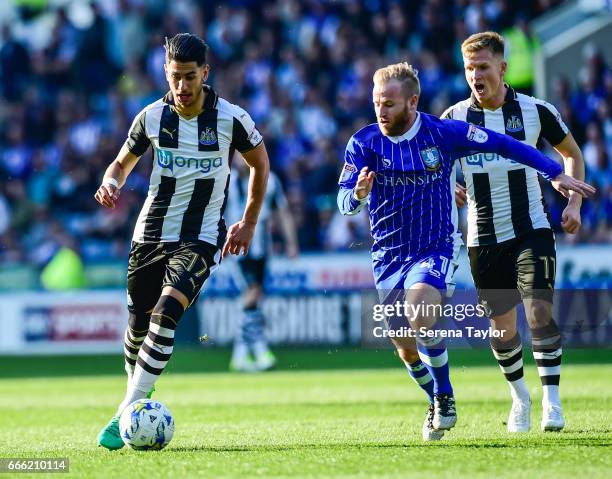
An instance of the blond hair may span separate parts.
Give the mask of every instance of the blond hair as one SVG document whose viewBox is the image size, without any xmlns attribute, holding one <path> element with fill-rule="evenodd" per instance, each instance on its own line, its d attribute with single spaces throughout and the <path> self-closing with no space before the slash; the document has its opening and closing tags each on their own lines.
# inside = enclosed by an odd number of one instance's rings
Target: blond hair
<svg viewBox="0 0 612 479">
<path fill-rule="evenodd" d="M 504 38 L 498 33 L 491 31 L 476 33 L 467 38 L 461 45 L 461 51 L 464 56 L 486 49 L 495 55 L 504 56 L 505 47 Z"/>
<path fill-rule="evenodd" d="M 373 78 L 374 83 L 384 83 L 394 79 L 399 81 L 402 85 L 402 89 L 407 97 L 414 95 L 420 95 L 420 83 L 418 77 L 418 71 L 405 61 L 400 63 L 388 65 L 375 71 Z"/>
</svg>

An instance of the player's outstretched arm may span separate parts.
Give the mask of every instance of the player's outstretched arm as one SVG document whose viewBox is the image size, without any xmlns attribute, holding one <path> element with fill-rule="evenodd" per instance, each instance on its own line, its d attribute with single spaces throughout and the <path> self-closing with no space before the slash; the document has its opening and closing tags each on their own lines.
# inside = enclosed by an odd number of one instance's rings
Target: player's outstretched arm
<svg viewBox="0 0 612 479">
<path fill-rule="evenodd" d="M 461 156 L 475 152 L 488 152 L 495 153 L 538 170 L 544 177 L 552 182 L 552 186 L 568 198 L 570 191 L 574 191 L 584 197 L 592 196 L 595 192 L 595 188 L 582 181 L 570 177 L 564 173 L 561 165 L 534 148 L 506 135 L 495 132 L 486 128 L 474 126 L 465 122 L 453 120 L 444 120 L 450 126 L 455 137 L 455 147 Z"/>
<path fill-rule="evenodd" d="M 246 204 L 242 220 L 236 223 L 229 228 L 226 241 L 222 250 L 222 258 L 228 254 L 239 255 L 242 251 L 243 255 L 247 255 L 257 222 L 265 194 L 269 172 L 269 160 L 265 146 L 262 141 L 258 146 L 246 152 L 241 153 L 250 168 L 249 183 Z"/>
<path fill-rule="evenodd" d="M 558 163 L 531 146 L 522 143 L 508 136 L 495 133 L 500 136 L 500 154 L 505 157 L 509 158 L 532 167 L 543 173 L 543 176 L 551 181 L 552 186 L 567 198 L 570 198 L 570 192 L 574 192 L 583 197 L 588 197 L 594 195 L 596 191 L 594 187 L 580 180 L 563 173 L 563 168 Z"/>
<path fill-rule="evenodd" d="M 120 189 L 125 182 L 128 176 L 138 161 L 139 157 L 130 151 L 125 144 L 121 149 L 116 158 L 108 167 L 105 173 L 101 184 L 94 196 L 96 200 L 102 205 L 108 208 L 114 208 L 120 193 Z"/>
</svg>

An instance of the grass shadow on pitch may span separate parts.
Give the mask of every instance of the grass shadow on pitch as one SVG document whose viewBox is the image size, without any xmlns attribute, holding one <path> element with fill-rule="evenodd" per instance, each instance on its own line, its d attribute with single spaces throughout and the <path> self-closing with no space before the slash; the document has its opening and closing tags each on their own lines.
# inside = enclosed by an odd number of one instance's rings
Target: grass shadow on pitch
<svg viewBox="0 0 612 479">
<path fill-rule="evenodd" d="M 462 449 L 466 448 L 479 449 L 527 449 L 535 446 L 560 448 L 580 446 L 599 447 L 612 447 L 612 439 L 605 439 L 589 437 L 580 438 L 572 434 L 565 434 L 561 433 L 547 438 L 534 435 L 526 436 L 522 439 L 511 438 L 507 440 L 462 440 L 458 441 L 448 440 L 432 443 L 417 441 L 382 443 L 351 443 L 335 444 L 316 443 L 285 445 L 264 445 L 240 446 L 198 446 L 169 448 L 172 452 L 181 453 L 206 452 L 214 453 L 241 452 L 249 453 L 253 452 L 262 453 L 270 453 L 292 451 L 304 451 L 337 449 L 345 451 L 349 449 L 358 450 L 400 448 L 423 448 L 438 447 Z M 610 432 L 606 430 L 597 432 Z M 595 431 L 584 431 L 590 433 Z"/>
</svg>

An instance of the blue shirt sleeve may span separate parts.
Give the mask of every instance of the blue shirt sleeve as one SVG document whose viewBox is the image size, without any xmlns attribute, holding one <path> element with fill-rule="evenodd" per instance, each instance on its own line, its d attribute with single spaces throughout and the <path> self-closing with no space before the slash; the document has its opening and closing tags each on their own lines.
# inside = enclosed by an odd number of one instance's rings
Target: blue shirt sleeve
<svg viewBox="0 0 612 479">
<path fill-rule="evenodd" d="M 538 170 L 546 180 L 551 180 L 564 171 L 563 167 L 558 163 L 540 152 L 536 149 L 504 134 L 498 133 L 483 127 L 478 127 L 462 121 L 448 119 L 443 121 L 450 131 L 454 141 L 454 150 L 460 158 L 476 152 L 497 153 L 502 156 L 513 160 Z"/>
<path fill-rule="evenodd" d="M 362 145 L 353 136 L 350 139 L 345 150 L 344 159 L 344 164 L 338 182 L 340 188 L 338 194 L 337 201 L 340 212 L 344 215 L 353 215 L 359 213 L 363 208 L 367 202 L 367 197 L 360 201 L 354 197 L 354 190 L 360 170 L 365 166 L 367 166 L 366 155 Z"/>
</svg>

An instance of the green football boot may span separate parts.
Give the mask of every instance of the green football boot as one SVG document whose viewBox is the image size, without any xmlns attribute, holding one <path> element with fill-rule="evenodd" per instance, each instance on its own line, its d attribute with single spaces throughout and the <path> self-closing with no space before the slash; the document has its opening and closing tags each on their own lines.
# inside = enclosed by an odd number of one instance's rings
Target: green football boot
<svg viewBox="0 0 612 479">
<path fill-rule="evenodd" d="M 110 421 L 101 431 L 98 436 L 98 445 L 110 450 L 117 450 L 123 448 L 125 445 L 121 437 L 119 426 L 120 415 L 118 415 L 113 417 Z M 155 391 L 155 386 L 153 386 L 147 395 L 147 399 L 150 399 Z"/>
<path fill-rule="evenodd" d="M 120 433 L 119 424 L 120 416 L 118 415 L 113 417 L 110 421 L 100 432 L 98 436 L 98 445 L 103 447 L 109 450 L 117 450 L 123 448 L 125 444 L 122 439 Z"/>
</svg>

